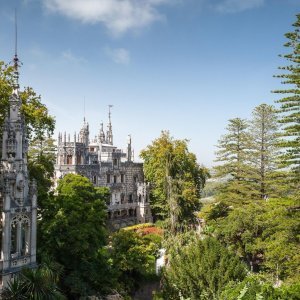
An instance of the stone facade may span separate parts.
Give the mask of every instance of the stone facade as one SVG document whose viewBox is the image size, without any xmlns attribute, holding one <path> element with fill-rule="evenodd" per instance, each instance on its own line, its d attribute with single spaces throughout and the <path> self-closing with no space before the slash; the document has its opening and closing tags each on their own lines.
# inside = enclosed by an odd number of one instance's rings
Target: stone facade
<svg viewBox="0 0 300 300">
<path fill-rule="evenodd" d="M 9 280 L 13 279 L 22 267 L 36 267 L 36 231 L 37 209 L 37 190 L 35 181 L 30 182 L 27 167 L 27 157 L 28 143 L 26 133 L 26 127 L 23 116 L 20 110 L 21 104 L 21 100 L 19 96 L 18 71 L 18 58 L 15 54 L 14 63 L 14 82 L 12 94 L 9 100 L 9 109 L 4 122 L 2 130 L 2 143 L 0 167 L 0 194 L 1 216 L 1 230 L 2 232 L 0 270 L 0 289 L 6 287 Z"/>
<path fill-rule="evenodd" d="M 132 160 L 132 152 L 131 137 L 129 136 L 126 153 L 114 146 L 110 110 L 109 112 L 109 120 L 106 134 L 103 129 L 103 124 L 101 124 L 98 136 L 92 141 L 90 141 L 89 134 L 89 126 L 85 119 L 79 134 L 75 133 L 72 141 L 69 135 L 59 133 L 57 147 L 57 160 L 55 168 L 55 181 L 69 173 L 80 174 L 87 177 L 96 186 L 105 187 L 109 187 L 111 194 L 110 202 L 107 206 L 109 223 L 115 229 L 140 223 L 152 222 L 151 212 L 149 202 L 149 186 L 144 182 L 143 163 L 137 163 Z"/>
</svg>

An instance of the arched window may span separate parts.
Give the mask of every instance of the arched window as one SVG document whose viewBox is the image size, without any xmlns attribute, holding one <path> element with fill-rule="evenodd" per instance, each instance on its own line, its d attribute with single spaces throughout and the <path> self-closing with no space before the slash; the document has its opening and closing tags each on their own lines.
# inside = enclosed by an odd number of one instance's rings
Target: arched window
<svg viewBox="0 0 300 300">
<path fill-rule="evenodd" d="M 22 214 L 17 214 L 19 215 L 14 216 L 11 222 L 11 254 L 13 258 L 26 255 L 29 253 L 30 237 L 30 221 L 28 217 L 26 215 Z"/>
<path fill-rule="evenodd" d="M 139 194 L 138 199 L 138 200 L 140 203 L 142 199 L 141 194 Z"/>
<path fill-rule="evenodd" d="M 71 165 L 72 163 L 72 155 L 67 155 L 67 165 Z"/>
</svg>

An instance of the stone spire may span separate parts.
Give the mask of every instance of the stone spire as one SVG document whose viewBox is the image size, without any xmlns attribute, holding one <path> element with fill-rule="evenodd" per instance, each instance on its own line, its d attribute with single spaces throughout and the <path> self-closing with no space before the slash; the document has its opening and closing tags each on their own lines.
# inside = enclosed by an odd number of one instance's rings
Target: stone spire
<svg viewBox="0 0 300 300">
<path fill-rule="evenodd" d="M 84 116 L 84 120 L 83 125 L 79 133 L 79 142 L 84 143 L 86 147 L 88 146 L 89 142 L 89 126 L 88 121 L 87 123 Z"/>
<path fill-rule="evenodd" d="M 104 143 L 105 141 L 105 135 L 103 127 L 103 122 L 101 122 L 100 125 L 100 129 L 98 139 L 100 143 Z"/>
<path fill-rule="evenodd" d="M 130 162 L 132 161 L 132 144 L 131 135 L 128 135 L 127 146 L 127 161 Z"/>
<path fill-rule="evenodd" d="M 14 71 L 13 74 L 13 93 L 11 94 L 19 95 L 19 70 L 20 64 L 17 52 L 17 27 L 16 14 L 16 10 L 15 12 L 15 52 L 13 60 Z"/>
<path fill-rule="evenodd" d="M 111 109 L 113 106 L 114 105 L 109 105 L 109 122 L 107 126 L 107 132 L 106 136 L 107 140 L 106 140 L 108 144 L 113 145 L 113 134 L 112 130 L 111 115 Z"/>
<path fill-rule="evenodd" d="M 0 201 L 2 204 L 1 218 L 2 236 L 1 253 L 0 274 L 2 278 L 2 283 L 0 283 L 0 289 L 5 288 L 12 277 L 19 272 L 22 267 L 35 267 L 36 263 L 36 231 L 37 209 L 37 189 L 35 181 L 30 182 L 27 167 L 27 157 L 28 145 L 25 121 L 20 109 L 21 107 L 21 100 L 19 94 L 19 61 L 17 53 L 17 43 L 13 62 L 14 66 L 13 83 L 13 90 L 9 100 L 9 109 L 3 126 L 2 149 L 0 181 L 0 186 L 3 182 L 2 191 L 0 194 Z"/>
</svg>

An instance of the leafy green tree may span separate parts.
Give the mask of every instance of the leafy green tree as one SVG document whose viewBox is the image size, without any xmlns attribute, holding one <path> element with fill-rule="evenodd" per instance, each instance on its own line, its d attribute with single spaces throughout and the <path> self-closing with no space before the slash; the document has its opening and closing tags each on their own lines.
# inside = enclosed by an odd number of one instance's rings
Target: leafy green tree
<svg viewBox="0 0 300 300">
<path fill-rule="evenodd" d="M 284 125 L 282 134 L 283 138 L 280 145 L 286 150 L 282 158 L 282 165 L 294 168 L 294 178 L 298 185 L 294 188 L 299 192 L 300 172 L 300 31 L 300 15 L 298 13 L 296 22 L 293 25 L 295 28 L 293 32 L 286 33 L 285 35 L 288 40 L 284 45 L 285 47 L 289 48 L 290 53 L 281 56 L 289 62 L 287 66 L 278 68 L 283 71 L 283 74 L 275 76 L 283 80 L 282 84 L 287 85 L 287 88 L 273 91 L 276 93 L 283 94 L 283 98 L 277 101 L 280 105 L 280 122 Z"/>
<path fill-rule="evenodd" d="M 40 239 L 39 250 L 42 255 L 48 255 L 55 261 L 62 265 L 64 269 L 62 288 L 69 296 L 84 296 L 94 294 L 97 292 L 106 292 L 112 287 L 114 280 L 109 267 L 108 258 L 108 254 L 104 247 L 107 243 L 105 226 L 106 216 L 106 208 L 105 204 L 107 195 L 109 195 L 107 188 L 95 188 L 89 180 L 82 176 L 73 174 L 69 174 L 59 181 L 57 191 L 57 195 L 53 196 L 45 214 L 40 221 Z"/>
<path fill-rule="evenodd" d="M 55 124 L 54 118 L 50 115 L 47 108 L 41 101 L 41 97 L 30 87 L 25 87 L 23 91 L 20 91 L 20 96 L 22 101 L 22 105 L 21 109 L 25 117 L 28 133 L 30 140 L 36 139 L 40 140 L 51 135 L 53 133 Z M 14 67 L 6 65 L 3 61 L 0 61 L 0 128 L 1 128 L 8 109 L 9 102 L 9 98 L 11 94 L 12 90 L 13 75 Z"/>
<path fill-rule="evenodd" d="M 243 300 L 263 299 L 274 300 L 295 300 L 299 299 L 300 288 L 299 284 L 290 285 L 288 286 L 274 287 L 273 283 L 269 281 L 263 276 L 260 274 L 250 274 L 241 282 L 230 282 L 220 296 L 220 300 L 234 299 Z"/>
<path fill-rule="evenodd" d="M 300 220 L 300 216 L 299 212 L 294 210 L 296 204 L 295 200 L 280 199 L 267 201 L 256 203 L 252 203 L 235 208 L 229 212 L 228 217 L 211 220 L 208 219 L 208 225 L 213 225 L 215 229 L 214 234 L 218 239 L 224 243 L 248 264 L 251 270 L 255 272 L 262 271 L 287 282 L 297 282 L 300 276 L 299 263 L 299 256 L 300 250 L 298 236 Z"/>
<path fill-rule="evenodd" d="M 208 174 L 208 170 L 198 165 L 195 154 L 189 152 L 188 147 L 187 140 L 177 140 L 170 136 L 169 132 L 163 131 L 160 137 L 155 140 L 142 151 L 140 156 L 144 161 L 144 170 L 146 179 L 152 184 L 151 199 L 151 204 L 154 216 L 159 219 L 173 219 L 173 223 L 181 223 L 194 221 L 194 212 L 200 209 L 200 192 L 203 187 Z"/>
<path fill-rule="evenodd" d="M 249 157 L 252 168 L 253 166 L 251 175 L 252 179 L 253 189 L 252 198 L 256 197 L 262 199 L 276 194 L 276 177 L 281 174 L 273 172 L 277 169 L 278 151 L 278 120 L 275 109 L 274 107 L 266 104 L 261 104 L 254 109 L 252 113 L 252 118 L 250 122 L 250 150 Z"/>
<path fill-rule="evenodd" d="M 56 160 L 55 152 L 56 148 L 54 144 L 54 139 L 50 138 L 40 140 L 36 139 L 30 143 L 28 154 L 28 167 L 30 174 L 31 179 L 33 178 L 37 181 L 38 191 L 38 203 L 40 210 L 41 215 L 47 207 L 49 200 L 49 192 L 51 189 L 53 184 L 54 170 L 55 158 Z"/>
<path fill-rule="evenodd" d="M 249 164 L 249 147 L 250 137 L 248 131 L 248 123 L 245 119 L 236 118 L 234 119 L 230 119 L 227 128 L 227 133 L 221 137 L 218 143 L 219 150 L 216 152 L 217 156 L 216 161 L 222 163 L 214 168 L 216 172 L 215 176 L 221 178 L 227 177 L 227 182 L 224 183 L 221 189 L 221 197 L 232 201 L 237 200 L 243 200 L 251 195 L 251 187 L 249 184 L 249 174 L 251 171 Z"/>
<path fill-rule="evenodd" d="M 135 289 L 144 281 L 151 279 L 155 276 L 155 261 L 158 249 L 156 244 L 153 239 L 146 236 L 142 236 L 133 231 L 125 230 L 121 230 L 112 236 L 111 245 L 111 255 L 112 263 L 118 275 L 118 282 L 121 283 L 121 287 L 128 292 L 131 292 Z"/>
<path fill-rule="evenodd" d="M 164 299 L 189 299 L 193 300 L 204 299 L 210 300 L 214 299 L 218 299 L 222 291 L 229 282 L 243 280 L 246 274 L 246 269 L 244 264 L 240 262 L 238 257 L 231 253 L 214 238 L 207 237 L 202 240 L 198 239 L 193 241 L 177 250 L 169 259 L 169 264 L 166 268 L 163 276 L 163 293 Z"/>
</svg>

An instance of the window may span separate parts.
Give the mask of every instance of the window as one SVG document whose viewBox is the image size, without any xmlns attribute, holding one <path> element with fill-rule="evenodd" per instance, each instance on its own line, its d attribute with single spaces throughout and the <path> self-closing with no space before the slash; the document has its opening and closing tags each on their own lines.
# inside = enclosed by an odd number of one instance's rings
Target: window
<svg viewBox="0 0 300 300">
<path fill-rule="evenodd" d="M 17 252 L 17 224 L 13 223 L 11 227 L 11 254 L 13 254 Z"/>
<path fill-rule="evenodd" d="M 28 247 L 29 245 L 27 244 L 28 234 L 29 233 L 28 228 L 28 224 L 22 224 L 21 229 L 21 238 L 20 236 L 21 243 L 20 252 L 21 256 L 23 256 L 28 253 Z"/>
<path fill-rule="evenodd" d="M 70 165 L 72 164 L 72 155 L 67 155 L 67 164 Z"/>
<path fill-rule="evenodd" d="M 114 175 L 114 183 L 117 183 L 117 177 L 118 176 Z"/>
<path fill-rule="evenodd" d="M 131 193 L 129 196 L 129 198 L 128 202 L 131 203 L 133 202 L 133 198 Z"/>
<path fill-rule="evenodd" d="M 93 147 L 89 149 L 91 150 L 89 151 L 94 152 L 94 148 Z"/>
<path fill-rule="evenodd" d="M 20 257 L 18 256 L 23 256 L 29 253 L 30 233 L 29 219 L 26 215 L 20 214 L 21 215 L 17 215 L 12 219 L 11 226 L 11 254 L 13 258 Z"/>
<path fill-rule="evenodd" d="M 121 183 L 124 183 L 124 174 L 121 174 Z"/>
<path fill-rule="evenodd" d="M 81 156 L 79 153 L 77 156 L 77 164 L 79 164 L 80 166 L 81 162 Z"/>
<path fill-rule="evenodd" d="M 107 183 L 110 183 L 110 174 L 107 174 Z"/>
<path fill-rule="evenodd" d="M 113 161 L 113 165 L 116 166 L 118 165 L 118 160 L 115 158 Z"/>
<path fill-rule="evenodd" d="M 124 194 L 121 194 L 121 204 L 123 204 L 125 199 Z"/>
<path fill-rule="evenodd" d="M 139 202 L 141 202 L 142 196 L 141 198 L 141 194 L 139 194 L 138 199 Z"/>
<path fill-rule="evenodd" d="M 137 181 L 137 176 L 134 176 L 133 179 L 136 184 Z"/>
<path fill-rule="evenodd" d="M 97 182 L 97 176 L 93 176 L 93 183 L 96 184 Z"/>
</svg>

